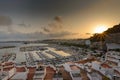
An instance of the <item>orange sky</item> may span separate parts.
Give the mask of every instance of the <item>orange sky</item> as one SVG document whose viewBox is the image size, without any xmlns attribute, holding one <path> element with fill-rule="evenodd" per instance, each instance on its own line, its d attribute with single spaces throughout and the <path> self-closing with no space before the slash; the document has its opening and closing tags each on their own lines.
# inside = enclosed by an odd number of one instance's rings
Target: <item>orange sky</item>
<svg viewBox="0 0 120 80">
<path fill-rule="evenodd" d="M 56 0 L 30 0 L 5 0 L 7 1 L 2 0 L 1 2 L 0 0 L 0 40 L 38 40 L 58 38 L 85 38 L 89 37 L 96 32 L 95 31 L 95 30 L 98 25 L 104 25 L 108 28 L 112 27 L 120 23 L 120 4 L 119 6 L 120 0 Z"/>
</svg>

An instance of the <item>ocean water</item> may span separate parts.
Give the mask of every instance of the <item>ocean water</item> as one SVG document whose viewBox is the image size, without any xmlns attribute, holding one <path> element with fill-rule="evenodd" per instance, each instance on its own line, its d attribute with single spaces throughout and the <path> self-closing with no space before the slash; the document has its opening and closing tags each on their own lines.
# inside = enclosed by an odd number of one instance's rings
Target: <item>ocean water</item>
<svg viewBox="0 0 120 80">
<path fill-rule="evenodd" d="M 18 46 L 22 45 L 22 43 L 18 43 L 14 42 L 15 43 L 11 42 L 13 43 L 9 42 L 4 43 L 6 42 L 0 42 L 0 47 L 13 46 Z"/>
<path fill-rule="evenodd" d="M 10 53 L 18 53 L 18 48 L 3 48 L 5 49 L 0 49 L 0 58 L 4 55 Z"/>
<path fill-rule="evenodd" d="M 62 51 L 59 51 L 54 48 L 48 47 L 48 49 L 52 51 L 53 52 L 54 52 L 59 55 L 64 56 L 70 56 L 70 54 L 65 52 L 61 50 Z"/>
<path fill-rule="evenodd" d="M 15 46 L 16 46 L 16 48 L 4 48 L 0 49 L 0 59 L 4 54 L 13 53 L 17 53 L 18 52 L 18 48 L 17 47 L 21 45 L 23 44 L 21 43 L 15 43 L 5 42 L 7 43 L 3 42 L 4 43 L 0 42 L 0 47 Z"/>
<path fill-rule="evenodd" d="M 16 62 L 19 62 L 17 63 L 22 62 L 26 61 L 25 54 L 27 52 L 20 52 L 19 48 L 21 47 L 28 46 L 26 47 L 31 46 L 39 46 L 37 45 L 42 46 L 46 46 L 49 44 L 26 44 L 28 45 L 17 43 L 10 43 L 7 45 L 7 43 L 1 43 L 0 45 L 4 46 L 8 46 L 8 45 L 11 46 L 18 46 L 14 48 L 8 48 L 0 49 L 0 60 L 4 54 L 12 53 L 16 53 Z M 59 55 L 64 56 L 70 56 L 70 54 L 66 53 L 63 51 L 59 51 L 54 48 L 48 47 L 47 46 L 48 50 L 52 50 L 50 51 L 54 52 Z M 38 55 L 37 56 L 36 51 L 27 51 L 33 54 L 33 57 L 37 59 L 37 60 L 41 60 L 40 56 L 39 58 Z M 47 53 L 46 54 L 44 50 L 42 53 L 43 54 L 49 57 L 50 58 L 54 58 L 56 57 Z"/>
</svg>

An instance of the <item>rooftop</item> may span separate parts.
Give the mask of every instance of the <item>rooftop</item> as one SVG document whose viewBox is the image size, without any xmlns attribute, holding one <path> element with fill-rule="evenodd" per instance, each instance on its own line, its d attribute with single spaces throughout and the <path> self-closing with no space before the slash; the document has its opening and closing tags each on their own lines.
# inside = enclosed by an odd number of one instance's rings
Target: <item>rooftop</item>
<svg viewBox="0 0 120 80">
<path fill-rule="evenodd" d="M 46 66 L 46 74 L 44 80 L 52 80 L 55 73 L 55 70 L 52 68 L 48 66 L 47 68 Z"/>
</svg>

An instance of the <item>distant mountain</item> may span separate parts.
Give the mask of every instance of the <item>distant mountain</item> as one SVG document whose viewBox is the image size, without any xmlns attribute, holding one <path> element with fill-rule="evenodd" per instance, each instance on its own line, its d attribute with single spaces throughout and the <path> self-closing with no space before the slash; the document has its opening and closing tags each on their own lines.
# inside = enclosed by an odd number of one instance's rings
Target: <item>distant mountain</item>
<svg viewBox="0 0 120 80">
<path fill-rule="evenodd" d="M 116 25 L 111 28 L 110 28 L 103 33 L 109 34 L 118 33 L 120 33 L 120 24 Z"/>
<path fill-rule="evenodd" d="M 114 42 L 112 43 L 120 43 L 120 24 L 116 25 L 112 26 L 114 27 L 108 29 L 101 34 L 95 33 L 97 34 L 95 34 L 91 37 L 90 38 L 91 41 L 93 42 L 102 41 L 100 40 L 105 41 L 110 43 Z"/>
</svg>

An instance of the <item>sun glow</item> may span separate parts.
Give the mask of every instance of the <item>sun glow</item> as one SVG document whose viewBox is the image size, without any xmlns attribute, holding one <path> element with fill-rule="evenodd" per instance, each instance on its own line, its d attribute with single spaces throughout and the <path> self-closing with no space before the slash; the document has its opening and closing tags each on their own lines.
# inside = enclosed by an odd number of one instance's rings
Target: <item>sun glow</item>
<svg viewBox="0 0 120 80">
<path fill-rule="evenodd" d="M 103 25 L 100 25 L 95 28 L 95 33 L 101 33 L 105 31 L 106 29 L 107 31 L 107 27 Z"/>
</svg>

